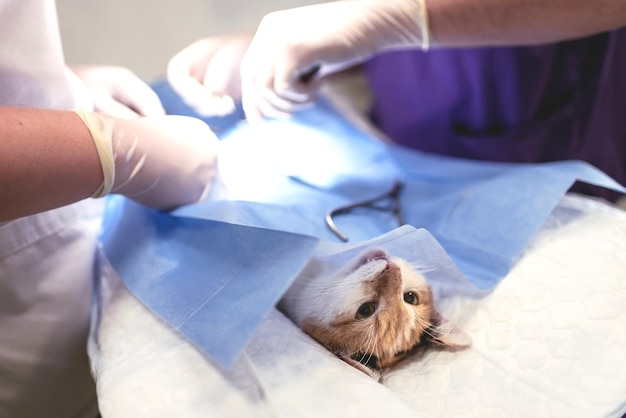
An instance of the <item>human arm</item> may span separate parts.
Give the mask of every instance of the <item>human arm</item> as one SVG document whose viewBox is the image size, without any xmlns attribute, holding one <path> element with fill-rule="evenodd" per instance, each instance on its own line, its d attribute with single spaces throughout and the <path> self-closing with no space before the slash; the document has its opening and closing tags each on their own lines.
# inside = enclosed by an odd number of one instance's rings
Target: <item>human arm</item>
<svg viewBox="0 0 626 418">
<path fill-rule="evenodd" d="M 614 29 L 626 25 L 626 8 L 621 0 L 597 0 L 593 1 L 573 0 L 512 0 L 505 2 L 497 0 L 427 0 L 427 4 L 431 35 L 436 45 L 443 47 L 470 46 L 493 46 L 538 44 L 572 39 Z"/>
<path fill-rule="evenodd" d="M 11 219 L 62 206 L 90 196 L 102 181 L 102 176 L 99 159 L 94 145 L 85 126 L 76 115 L 70 112 L 54 111 L 46 111 L 24 108 L 1 108 L 0 113 L 0 221 Z"/>
<path fill-rule="evenodd" d="M 285 115 L 313 101 L 321 80 L 329 74 L 364 61 L 376 54 L 390 49 L 465 46 L 515 45 L 533 44 L 563 40 L 611 29 L 626 24 L 626 11 L 621 0 L 602 0 L 586 3 L 579 0 L 514 0 L 505 2 L 497 0 L 426 0 L 344 0 L 269 13 L 264 17 L 244 58 L 241 71 L 244 110 L 248 118 L 253 120 L 263 116 L 278 116 Z"/>
<path fill-rule="evenodd" d="M 216 139 L 206 124 L 196 119 L 177 116 L 129 119 L 112 117 L 104 114 L 84 113 L 80 117 L 76 112 L 12 107 L 0 107 L 0 222 L 63 206 L 88 197 L 116 193 L 125 195 L 141 203 L 160 209 L 167 209 L 201 200 L 213 180 L 216 164 Z M 96 147 L 94 137 L 99 137 L 101 150 Z"/>
</svg>

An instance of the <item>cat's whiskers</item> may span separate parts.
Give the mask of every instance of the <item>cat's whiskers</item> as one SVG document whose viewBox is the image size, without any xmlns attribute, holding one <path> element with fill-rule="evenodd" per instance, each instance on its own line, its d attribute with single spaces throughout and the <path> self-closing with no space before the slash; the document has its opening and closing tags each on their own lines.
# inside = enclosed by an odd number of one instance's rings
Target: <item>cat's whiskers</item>
<svg viewBox="0 0 626 418">
<path fill-rule="evenodd" d="M 347 353 L 348 356 L 358 362 L 368 367 L 373 368 L 370 364 L 374 357 L 378 362 L 378 357 L 374 354 L 377 350 L 376 349 L 376 335 L 369 326 L 362 345 L 351 352 Z"/>
<path fill-rule="evenodd" d="M 427 316 L 419 315 L 415 315 L 414 319 L 415 321 L 415 325 L 420 328 L 421 333 L 424 333 L 432 337 L 434 337 L 434 335 L 430 334 L 432 327 L 433 329 L 433 325 L 431 322 L 430 317 L 430 313 L 429 311 Z"/>
<path fill-rule="evenodd" d="M 435 270 L 435 268 L 433 267 L 428 266 L 420 262 L 416 262 L 406 261 L 407 266 L 413 270 L 414 271 L 420 274 L 423 274 L 431 272 Z"/>
<path fill-rule="evenodd" d="M 285 295 L 285 298 L 293 300 L 300 299 L 311 299 L 313 294 L 315 297 L 322 297 L 328 295 L 336 295 L 341 292 L 353 292 L 358 289 L 360 289 L 360 283 L 341 282 L 336 280 L 327 282 L 328 281 L 311 282 L 296 295 L 292 294 Z"/>
<path fill-rule="evenodd" d="M 343 280 L 335 280 L 328 282 L 321 282 L 309 283 L 307 287 L 309 289 L 319 289 L 326 293 L 335 293 L 340 291 L 347 290 L 356 289 L 360 287 L 360 283 L 356 283 Z"/>
</svg>

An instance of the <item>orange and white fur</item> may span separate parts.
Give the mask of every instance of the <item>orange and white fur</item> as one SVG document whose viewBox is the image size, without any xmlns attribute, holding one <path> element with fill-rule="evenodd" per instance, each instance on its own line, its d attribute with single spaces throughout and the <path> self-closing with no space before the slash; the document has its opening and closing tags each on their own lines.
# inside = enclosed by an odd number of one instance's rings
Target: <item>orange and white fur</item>
<svg viewBox="0 0 626 418">
<path fill-rule="evenodd" d="M 382 249 L 368 249 L 345 265 L 332 271 L 324 271 L 323 264 L 313 258 L 281 300 L 279 307 L 295 324 L 329 350 L 348 363 L 378 380 L 383 370 L 395 364 L 407 356 L 431 347 L 450 350 L 462 349 L 469 345 L 469 337 L 442 317 L 436 309 L 432 292 L 423 275 L 403 259 L 390 256 Z"/>
</svg>

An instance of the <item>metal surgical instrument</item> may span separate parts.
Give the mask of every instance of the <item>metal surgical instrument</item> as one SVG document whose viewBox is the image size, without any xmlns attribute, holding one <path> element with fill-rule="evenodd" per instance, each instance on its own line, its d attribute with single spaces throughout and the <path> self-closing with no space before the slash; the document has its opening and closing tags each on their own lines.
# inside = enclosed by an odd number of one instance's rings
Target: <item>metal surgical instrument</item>
<svg viewBox="0 0 626 418">
<path fill-rule="evenodd" d="M 339 215 L 348 213 L 354 209 L 363 207 L 381 211 L 393 211 L 399 226 L 403 225 L 404 223 L 400 207 L 399 197 L 403 184 L 396 180 L 390 190 L 382 195 L 373 198 L 348 205 L 339 207 L 331 210 L 327 213 L 325 219 L 328 226 L 342 241 L 347 242 L 349 238 L 341 232 L 334 222 L 333 218 Z M 378 205 L 376 204 L 387 199 L 391 199 L 391 205 Z"/>
</svg>

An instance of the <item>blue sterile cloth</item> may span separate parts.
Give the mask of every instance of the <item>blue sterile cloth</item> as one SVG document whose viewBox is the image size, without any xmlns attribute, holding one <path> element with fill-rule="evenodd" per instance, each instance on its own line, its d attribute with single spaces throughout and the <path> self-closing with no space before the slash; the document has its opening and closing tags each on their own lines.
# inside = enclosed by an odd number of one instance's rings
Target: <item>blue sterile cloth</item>
<svg viewBox="0 0 626 418">
<path fill-rule="evenodd" d="M 178 209 L 171 214 L 160 213 L 118 197 L 109 200 L 102 241 L 106 255 L 117 273 L 135 296 L 221 365 L 231 366 L 266 315 L 310 258 L 325 254 L 327 260 L 338 264 L 362 245 L 379 245 L 428 268 L 432 279 L 452 287 L 468 279 L 480 290 L 489 290 L 504 277 L 566 191 L 578 180 L 624 192 L 624 188 L 588 164 L 575 161 L 531 165 L 475 162 L 425 154 L 384 143 L 355 128 L 324 101 L 284 121 L 268 121 L 252 128 L 237 117 L 220 126 L 220 186 L 216 186 L 216 199 Z M 350 239 L 344 245 L 325 221 L 327 211 L 383 195 L 399 182 L 403 185 L 398 201 L 407 226 L 400 228 L 394 212 L 364 207 L 333 217 L 338 229 Z M 391 205 L 391 198 L 381 200 L 380 205 Z"/>
</svg>

